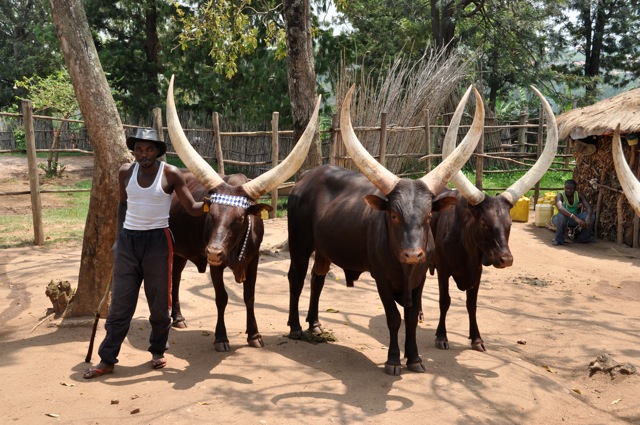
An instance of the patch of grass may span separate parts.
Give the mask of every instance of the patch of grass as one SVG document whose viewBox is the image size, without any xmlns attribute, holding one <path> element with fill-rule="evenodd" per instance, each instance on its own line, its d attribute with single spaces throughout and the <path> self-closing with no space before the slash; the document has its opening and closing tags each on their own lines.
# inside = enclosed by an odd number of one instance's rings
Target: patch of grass
<svg viewBox="0 0 640 425">
<path fill-rule="evenodd" d="M 63 199 L 65 207 L 44 209 L 42 214 L 43 228 L 45 239 L 45 245 L 69 242 L 82 242 L 85 224 L 89 206 L 90 192 L 78 192 L 76 193 L 63 193 L 55 195 Z M 0 216 L 0 248 L 20 247 L 32 245 L 34 240 L 33 217 L 29 214 L 24 215 L 16 215 Z M 85 189 L 91 188 L 91 179 L 75 183 L 74 188 Z"/>
</svg>

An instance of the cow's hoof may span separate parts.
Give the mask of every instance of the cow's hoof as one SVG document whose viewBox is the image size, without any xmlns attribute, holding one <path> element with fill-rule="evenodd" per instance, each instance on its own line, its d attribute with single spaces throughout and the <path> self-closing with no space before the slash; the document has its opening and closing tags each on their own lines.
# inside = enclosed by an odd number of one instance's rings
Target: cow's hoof
<svg viewBox="0 0 640 425">
<path fill-rule="evenodd" d="M 478 340 L 474 340 L 471 345 L 473 350 L 481 352 L 485 352 L 486 350 L 484 343 L 482 339 L 476 339 Z"/>
<path fill-rule="evenodd" d="M 286 336 L 291 339 L 298 340 L 302 339 L 303 335 L 303 333 L 301 329 L 297 329 L 299 330 L 293 330 Z"/>
<path fill-rule="evenodd" d="M 172 325 L 173 328 L 182 329 L 188 328 L 187 327 L 186 321 L 184 317 L 179 317 L 181 318 L 174 319 Z"/>
<path fill-rule="evenodd" d="M 396 376 L 400 376 L 401 372 L 401 365 L 385 364 L 384 371 L 387 375 Z"/>
<path fill-rule="evenodd" d="M 312 334 L 316 335 L 320 335 L 324 333 L 324 331 L 319 321 L 314 323 L 309 326 L 309 330 Z"/>
<path fill-rule="evenodd" d="M 214 343 L 214 347 L 215 351 L 220 352 L 226 352 L 230 351 L 230 349 L 228 341 L 223 341 L 219 342 L 216 342 Z"/>
<path fill-rule="evenodd" d="M 423 362 L 419 362 L 415 363 L 407 363 L 407 367 L 410 371 L 420 373 L 425 373 L 426 371 L 426 369 L 422 363 Z"/>
<path fill-rule="evenodd" d="M 260 334 L 250 338 L 247 338 L 248 345 L 251 347 L 257 348 L 261 348 L 265 346 L 264 342 Z"/>
<path fill-rule="evenodd" d="M 445 337 L 444 339 L 436 338 L 435 343 L 436 348 L 446 350 L 450 349 L 449 348 L 448 340 Z"/>
</svg>

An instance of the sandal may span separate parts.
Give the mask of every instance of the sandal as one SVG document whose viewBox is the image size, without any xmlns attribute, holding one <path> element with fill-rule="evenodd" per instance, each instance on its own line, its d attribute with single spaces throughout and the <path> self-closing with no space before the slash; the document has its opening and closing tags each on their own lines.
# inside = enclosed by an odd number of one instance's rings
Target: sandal
<svg viewBox="0 0 640 425">
<path fill-rule="evenodd" d="M 151 365 L 153 369 L 160 369 L 165 367 L 167 363 L 166 358 L 161 355 L 157 358 L 156 359 L 156 355 L 154 355 L 154 357 L 151 362 Z"/>
<path fill-rule="evenodd" d="M 114 369 L 114 365 L 109 364 L 100 362 L 98 365 L 89 367 L 84 373 L 83 376 L 84 379 L 90 379 L 104 375 L 112 373 Z"/>
</svg>

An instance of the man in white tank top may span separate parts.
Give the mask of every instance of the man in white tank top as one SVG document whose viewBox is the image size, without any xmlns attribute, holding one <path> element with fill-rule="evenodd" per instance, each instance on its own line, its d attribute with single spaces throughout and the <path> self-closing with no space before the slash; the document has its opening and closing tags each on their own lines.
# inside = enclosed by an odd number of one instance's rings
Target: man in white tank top
<svg viewBox="0 0 640 425">
<path fill-rule="evenodd" d="M 156 131 L 152 129 L 138 129 L 136 136 L 127 138 L 127 145 L 133 152 L 136 162 L 122 165 L 119 172 L 118 236 L 114 251 L 114 262 L 111 303 L 105 325 L 106 335 L 99 349 L 100 363 L 87 369 L 83 377 L 89 379 L 113 372 L 121 346 L 127 334 L 134 314 L 141 285 L 144 280 L 144 288 L 150 312 L 151 333 L 149 350 L 152 355 L 151 367 L 158 370 L 166 365 L 164 354 L 167 347 L 168 335 L 171 324 L 171 270 L 173 259 L 173 238 L 168 227 L 171 194 L 175 192 L 182 205 L 193 216 L 204 215 L 204 203 L 195 201 L 188 189 L 182 172 L 176 167 L 157 160 L 166 153 L 166 144 L 158 138 Z"/>
</svg>

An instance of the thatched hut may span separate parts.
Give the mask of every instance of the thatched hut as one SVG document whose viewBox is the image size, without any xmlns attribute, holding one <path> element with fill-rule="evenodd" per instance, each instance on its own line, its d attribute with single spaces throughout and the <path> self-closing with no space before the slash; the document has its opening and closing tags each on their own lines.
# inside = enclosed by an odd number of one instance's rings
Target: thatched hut
<svg viewBox="0 0 640 425">
<path fill-rule="evenodd" d="M 639 220 L 622 191 L 613 162 L 611 142 L 614 129 L 620 123 L 624 153 L 631 168 L 637 177 L 640 172 L 640 162 L 638 156 L 638 135 L 640 131 L 640 89 L 635 89 L 595 103 L 590 106 L 569 111 L 557 117 L 560 139 L 568 139 L 574 155 L 576 164 L 573 174 L 580 190 L 584 192 L 597 214 L 595 230 L 598 238 L 626 244 L 634 247 L 638 246 Z"/>
</svg>

